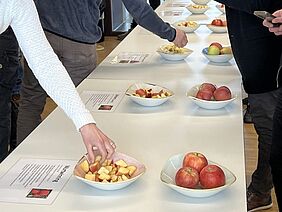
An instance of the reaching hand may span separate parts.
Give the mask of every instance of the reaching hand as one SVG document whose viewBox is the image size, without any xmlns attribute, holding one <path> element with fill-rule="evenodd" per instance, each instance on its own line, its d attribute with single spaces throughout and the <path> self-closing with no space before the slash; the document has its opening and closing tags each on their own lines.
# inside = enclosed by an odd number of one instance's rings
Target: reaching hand
<svg viewBox="0 0 282 212">
<path fill-rule="evenodd" d="M 186 34 L 184 31 L 177 29 L 176 30 L 176 34 L 175 38 L 173 42 L 177 47 L 184 47 L 188 42 Z"/>
<path fill-rule="evenodd" d="M 95 157 L 93 149 L 96 148 L 100 151 L 102 157 L 102 161 L 103 161 L 107 158 L 111 157 L 115 150 L 116 146 L 113 141 L 106 136 L 95 124 L 87 124 L 80 128 L 80 130 L 83 140 L 84 143 L 88 153 L 88 158 L 90 162 L 90 163 L 94 162 Z"/>
<path fill-rule="evenodd" d="M 263 21 L 263 25 L 269 28 L 269 31 L 274 33 L 276 35 L 282 35 L 282 10 L 279 10 L 273 13 L 273 15 L 277 17 L 275 18 L 270 22 L 266 20 Z M 277 27 L 274 27 L 273 24 L 274 23 L 279 23 L 281 24 Z"/>
</svg>

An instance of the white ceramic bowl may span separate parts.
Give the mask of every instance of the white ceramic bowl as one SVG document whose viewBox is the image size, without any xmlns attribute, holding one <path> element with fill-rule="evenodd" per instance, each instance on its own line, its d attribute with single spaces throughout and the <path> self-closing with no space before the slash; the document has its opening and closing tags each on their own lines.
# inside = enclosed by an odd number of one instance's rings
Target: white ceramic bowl
<svg viewBox="0 0 282 212">
<path fill-rule="evenodd" d="M 157 51 L 164 59 L 174 61 L 178 61 L 183 60 L 190 55 L 193 51 L 187 48 L 179 48 L 183 51 L 178 53 L 177 52 L 169 51 L 168 50 L 169 47 L 173 45 L 172 44 L 168 44 L 160 47 Z"/>
<path fill-rule="evenodd" d="M 219 5 L 216 5 L 216 7 L 220 12 L 225 13 L 225 5 L 221 4 L 217 4 Z M 223 5 L 223 6 L 222 7 L 222 5 Z"/>
<path fill-rule="evenodd" d="M 198 29 L 200 25 L 194 21 L 177 21 L 179 22 L 175 22 L 173 25 L 174 27 L 183 31 L 187 33 L 191 33 Z"/>
<path fill-rule="evenodd" d="M 189 10 L 191 13 L 196 14 L 202 14 L 206 12 L 209 8 L 207 5 L 199 5 L 191 4 L 186 7 L 188 11 Z"/>
<path fill-rule="evenodd" d="M 226 106 L 232 102 L 236 99 L 236 97 L 233 93 L 232 95 L 232 98 L 228 100 L 220 101 L 213 101 L 203 100 L 195 97 L 197 93 L 198 92 L 201 85 L 197 85 L 193 87 L 187 92 L 187 96 L 197 105 L 202 108 L 212 110 L 220 109 Z M 232 91 L 231 92 L 232 94 Z"/>
<path fill-rule="evenodd" d="M 226 178 L 226 182 L 223 186 L 215 188 L 209 189 L 205 189 L 199 188 L 191 189 L 178 186 L 175 183 L 175 176 L 178 169 L 182 167 L 183 157 L 184 159 L 185 154 L 179 154 L 173 156 L 167 160 L 161 172 L 160 177 L 161 181 L 167 186 L 176 191 L 186 196 L 200 198 L 209 197 L 218 193 L 226 189 L 232 185 L 236 180 L 235 176 L 230 170 L 211 161 L 207 161 L 210 163 L 208 164 L 214 164 L 220 167 L 224 172 Z"/>
<path fill-rule="evenodd" d="M 211 55 L 207 54 L 208 50 L 208 47 L 207 47 L 202 50 L 202 54 L 210 61 L 216 63 L 225 63 L 232 59 L 233 58 L 233 54 L 225 54 L 215 55 Z"/>
<path fill-rule="evenodd" d="M 122 153 L 117 152 L 116 151 L 112 157 L 113 161 L 114 162 L 118 160 L 123 159 L 127 164 L 136 166 L 138 168 L 130 179 L 124 181 L 111 183 L 97 182 L 86 179 L 81 175 L 84 171 L 80 168 L 79 164 L 86 160 L 86 156 L 83 156 L 79 161 L 75 167 L 73 173 L 76 178 L 81 181 L 91 186 L 92 187 L 103 190 L 116 190 L 124 188 L 130 185 L 131 184 L 144 174 L 145 170 L 145 166 L 140 162 L 135 159 L 134 158 Z"/>
<path fill-rule="evenodd" d="M 150 107 L 154 106 L 158 106 L 164 103 L 170 99 L 174 94 L 172 91 L 164 87 L 158 85 L 147 83 L 136 83 L 132 85 L 127 89 L 126 94 L 127 95 L 129 96 L 131 100 L 140 105 Z M 162 90 L 165 92 L 169 92 L 171 95 L 166 97 L 158 98 L 146 98 L 142 97 L 134 96 L 135 91 L 140 88 L 145 89 L 152 89 L 153 92 L 158 92 Z"/>
<path fill-rule="evenodd" d="M 227 26 L 217 26 L 210 24 L 205 25 L 213 32 L 218 33 L 223 33 L 227 32 Z"/>
<path fill-rule="evenodd" d="M 209 0 L 190 0 L 194 3 L 200 5 L 205 5 L 209 3 L 211 1 Z"/>
</svg>

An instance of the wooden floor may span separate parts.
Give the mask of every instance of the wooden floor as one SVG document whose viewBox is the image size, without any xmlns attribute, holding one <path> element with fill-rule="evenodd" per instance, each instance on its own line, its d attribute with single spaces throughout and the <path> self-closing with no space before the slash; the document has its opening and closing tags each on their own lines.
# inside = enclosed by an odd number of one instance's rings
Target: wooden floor
<svg viewBox="0 0 282 212">
<path fill-rule="evenodd" d="M 257 137 L 256 133 L 252 124 L 244 124 L 245 149 L 246 165 L 246 178 L 247 184 L 249 184 L 252 172 L 254 171 L 256 167 L 257 157 Z M 116 37 L 105 37 L 105 41 L 101 43 L 101 45 L 106 48 L 103 50 L 97 51 L 98 57 L 98 63 L 99 63 L 118 45 L 120 41 L 117 40 Z M 55 103 L 51 100 L 47 98 L 47 101 L 44 112 L 42 115 L 43 119 L 44 118 L 56 107 Z M 272 208 L 268 210 L 263 210 L 266 212 L 278 212 L 278 210 L 274 192 L 272 194 L 273 202 L 273 206 Z"/>
</svg>

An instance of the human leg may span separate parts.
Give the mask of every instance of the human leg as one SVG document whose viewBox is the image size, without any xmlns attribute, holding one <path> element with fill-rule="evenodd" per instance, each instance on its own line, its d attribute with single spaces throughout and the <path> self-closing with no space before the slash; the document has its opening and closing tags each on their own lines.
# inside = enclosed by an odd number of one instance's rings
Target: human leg
<svg viewBox="0 0 282 212">
<path fill-rule="evenodd" d="M 281 211 L 282 207 L 282 167 L 281 163 L 282 159 L 282 88 L 280 88 L 279 93 L 278 100 L 275 112 L 273 118 L 273 131 L 272 146 L 270 156 L 270 162 L 273 180 L 278 206 Z"/>
<path fill-rule="evenodd" d="M 249 210 L 252 208 L 258 208 L 260 202 L 262 205 L 271 207 L 272 203 L 270 194 L 273 186 L 272 181 L 272 177 L 269 162 L 271 145 L 272 141 L 272 127 L 273 115 L 275 108 L 277 100 L 277 90 L 275 91 L 259 94 L 249 94 L 248 99 L 249 97 L 250 111 L 252 116 L 255 129 L 258 135 L 258 158 L 257 167 L 252 176 L 252 180 L 248 188 L 248 207 L 248 211 L 256 211 L 254 210 Z"/>
<path fill-rule="evenodd" d="M 12 89 L 16 82 L 16 76 L 17 76 L 16 72 L 18 65 L 18 44 L 16 39 L 11 28 L 8 28 L 4 33 L 0 35 L 0 162 L 5 159 L 8 154 L 8 147 L 10 138 L 11 128 L 11 102 L 10 104 Z"/>
</svg>

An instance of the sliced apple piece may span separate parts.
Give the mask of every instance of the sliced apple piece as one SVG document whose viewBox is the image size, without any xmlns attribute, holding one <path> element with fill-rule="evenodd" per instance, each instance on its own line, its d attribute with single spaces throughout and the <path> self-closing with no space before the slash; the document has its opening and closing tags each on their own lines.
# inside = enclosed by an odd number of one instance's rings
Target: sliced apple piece
<svg viewBox="0 0 282 212">
<path fill-rule="evenodd" d="M 85 173 L 87 173 L 89 170 L 89 164 L 87 160 L 84 160 L 81 164 L 80 162 L 80 166 Z"/>
<path fill-rule="evenodd" d="M 104 173 L 102 173 L 97 177 L 101 180 L 110 180 L 111 178 L 111 176 L 103 172 Z"/>
<path fill-rule="evenodd" d="M 89 169 L 89 170 L 93 173 L 97 172 L 100 168 L 100 163 L 101 162 L 97 161 L 92 164 L 90 164 Z"/>
<path fill-rule="evenodd" d="M 102 158 L 102 156 L 101 155 L 97 155 L 95 158 L 95 163 L 96 161 L 100 162 Z"/>
<path fill-rule="evenodd" d="M 98 174 L 100 174 L 104 173 L 108 175 L 109 173 L 109 169 L 108 171 L 105 167 L 101 167 L 98 171 Z"/>
<path fill-rule="evenodd" d="M 95 181 L 96 175 L 97 174 L 87 173 L 84 178 L 88 180 Z"/>
<path fill-rule="evenodd" d="M 130 179 L 125 175 L 123 175 L 121 176 L 123 181 Z"/>
<path fill-rule="evenodd" d="M 125 175 L 129 173 L 129 169 L 128 169 L 124 167 L 120 167 L 117 172 L 117 174 L 118 176 Z"/>
<path fill-rule="evenodd" d="M 114 163 L 118 166 L 123 167 L 127 167 L 128 166 L 126 162 L 123 160 L 121 159 L 117 161 Z"/>
<path fill-rule="evenodd" d="M 130 165 L 125 168 L 129 169 L 129 176 L 132 176 L 137 169 L 137 167 L 133 165 Z"/>
</svg>

